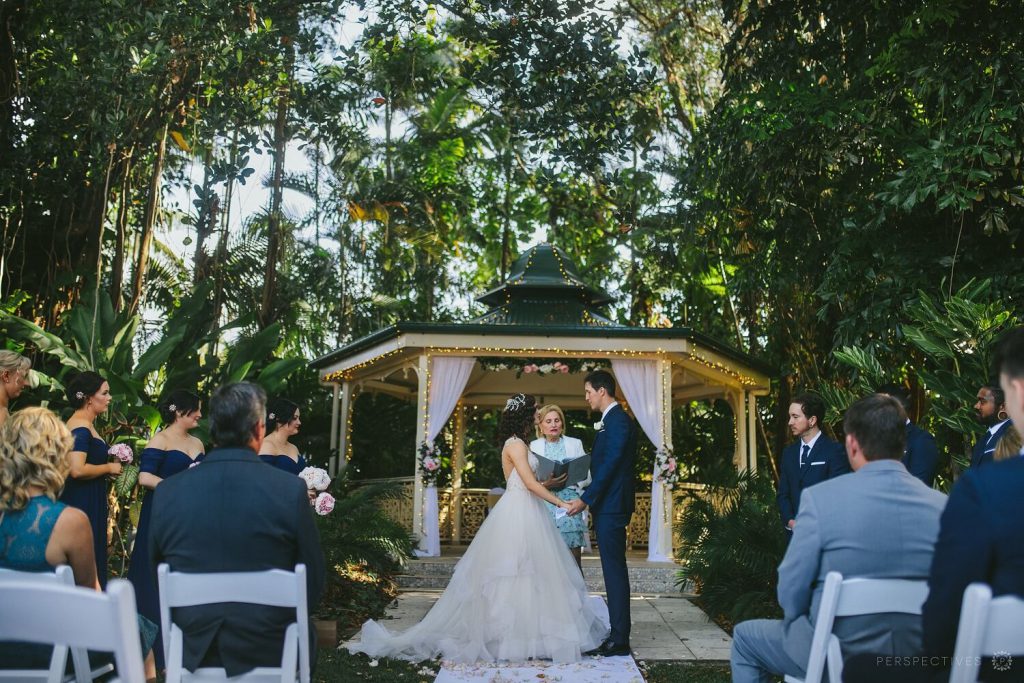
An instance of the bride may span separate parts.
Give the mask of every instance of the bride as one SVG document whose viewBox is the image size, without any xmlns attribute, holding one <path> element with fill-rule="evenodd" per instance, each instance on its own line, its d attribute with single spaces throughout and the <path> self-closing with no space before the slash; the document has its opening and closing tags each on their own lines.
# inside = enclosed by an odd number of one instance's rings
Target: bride
<svg viewBox="0 0 1024 683">
<path fill-rule="evenodd" d="M 578 662 L 582 653 L 600 646 L 608 630 L 592 607 L 584 580 L 542 500 L 564 508 L 569 505 L 548 491 L 534 476 L 536 461 L 525 442 L 534 426 L 535 399 L 518 393 L 507 400 L 499 425 L 499 441 L 504 443 L 501 455 L 507 490 L 489 514 L 455 569 L 447 588 L 421 621 L 404 632 L 393 633 L 372 619 L 362 625 L 361 642 L 350 644 L 349 651 L 416 661 L 437 658 L 463 663 L 490 661 L 524 662 L 530 659 L 550 659 L 557 663 Z"/>
</svg>

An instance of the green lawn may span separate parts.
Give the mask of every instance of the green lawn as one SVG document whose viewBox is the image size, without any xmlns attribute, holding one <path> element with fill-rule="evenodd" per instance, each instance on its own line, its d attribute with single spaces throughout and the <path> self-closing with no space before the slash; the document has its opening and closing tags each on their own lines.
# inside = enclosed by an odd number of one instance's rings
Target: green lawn
<svg viewBox="0 0 1024 683">
<path fill-rule="evenodd" d="M 436 663 L 430 662 L 414 665 L 395 660 L 383 659 L 373 660 L 363 655 L 352 655 L 343 650 L 319 650 L 318 663 L 314 681 L 326 683 L 345 683 L 354 682 L 367 683 L 415 682 L 430 683 L 434 678 L 439 667 Z M 640 663 L 646 679 L 651 683 L 728 683 L 730 679 L 728 666 L 674 662 L 660 662 L 648 664 Z"/>
</svg>

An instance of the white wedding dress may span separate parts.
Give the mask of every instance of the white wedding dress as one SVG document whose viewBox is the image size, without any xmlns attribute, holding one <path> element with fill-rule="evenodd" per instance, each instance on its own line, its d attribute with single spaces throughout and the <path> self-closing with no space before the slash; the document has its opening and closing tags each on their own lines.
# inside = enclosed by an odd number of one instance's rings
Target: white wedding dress
<svg viewBox="0 0 1024 683">
<path fill-rule="evenodd" d="M 559 664 L 579 661 L 583 652 L 598 647 L 609 632 L 593 600 L 588 600 L 588 592 L 580 571 L 560 535 L 544 502 L 529 492 L 515 469 L 507 476 L 507 490 L 488 515 L 456 568 L 446 589 L 422 621 L 401 633 L 393 633 L 372 619 L 362 625 L 361 642 L 350 644 L 347 649 L 377 657 L 400 658 L 416 662 L 440 656 L 445 660 L 462 663 L 487 662 L 525 662 L 530 659 L 549 659 Z M 535 471 L 537 464 L 532 452 L 529 456 L 530 467 Z"/>
</svg>

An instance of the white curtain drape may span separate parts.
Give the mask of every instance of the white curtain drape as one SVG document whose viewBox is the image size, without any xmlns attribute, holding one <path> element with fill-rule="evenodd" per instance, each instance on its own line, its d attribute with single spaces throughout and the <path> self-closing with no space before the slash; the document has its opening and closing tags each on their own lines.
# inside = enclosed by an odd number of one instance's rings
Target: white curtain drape
<svg viewBox="0 0 1024 683">
<path fill-rule="evenodd" d="M 662 386 L 658 360 L 628 360 L 612 359 L 612 369 L 618 384 L 641 428 L 658 451 L 664 446 Z M 667 495 L 663 484 L 657 480 L 658 471 L 654 470 L 652 485 L 648 561 L 663 562 L 672 562 L 672 547 L 670 509 L 671 498 Z"/>
<path fill-rule="evenodd" d="M 426 443 L 432 443 L 446 424 L 464 391 L 475 361 L 473 357 L 436 356 L 431 359 L 430 382 L 427 407 L 428 422 L 425 437 Z M 423 500 L 422 530 L 419 548 L 416 552 L 417 556 L 436 557 L 440 555 L 439 520 L 439 509 L 437 487 L 432 485 L 426 488 Z"/>
</svg>

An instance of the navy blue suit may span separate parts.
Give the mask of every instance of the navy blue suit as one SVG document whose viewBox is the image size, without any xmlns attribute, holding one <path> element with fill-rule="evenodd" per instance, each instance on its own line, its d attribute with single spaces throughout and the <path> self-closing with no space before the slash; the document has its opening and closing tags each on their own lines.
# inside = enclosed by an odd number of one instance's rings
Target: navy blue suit
<svg viewBox="0 0 1024 683">
<path fill-rule="evenodd" d="M 1024 458 L 1016 457 L 965 472 L 953 488 L 941 519 L 939 536 L 933 558 L 929 582 L 929 594 L 923 608 L 923 642 L 926 655 L 952 657 L 965 587 L 973 582 L 983 582 L 990 585 L 995 596 L 1006 594 L 1024 596 L 1024 470 Z M 1015 661 L 1024 651 L 1011 653 Z M 1019 681 L 1020 668 L 1013 670 Z"/>
<path fill-rule="evenodd" d="M 999 441 L 1008 430 L 1013 428 L 1012 421 L 1007 420 L 994 434 L 990 434 L 987 430 L 978 440 L 973 448 L 970 467 L 976 468 L 982 465 L 992 464 L 994 451 Z"/>
<path fill-rule="evenodd" d="M 630 590 L 626 561 L 626 528 L 635 506 L 635 467 L 637 448 L 637 426 L 620 405 L 614 405 L 603 418 L 603 429 L 598 432 L 591 453 L 591 483 L 581 496 L 592 512 L 599 547 L 610 618 L 612 644 L 624 646 L 629 644 L 630 624 L 629 598 Z"/>
<path fill-rule="evenodd" d="M 789 520 L 795 520 L 798 512 L 801 493 L 805 488 L 851 471 L 843 445 L 831 440 L 823 432 L 818 438 L 810 452 L 806 463 L 801 468 L 800 461 L 800 452 L 803 441 L 798 440 L 783 450 L 777 497 L 777 502 L 783 526 L 787 526 Z"/>
<path fill-rule="evenodd" d="M 909 472 L 928 486 L 932 488 L 938 467 L 939 453 L 935 439 L 931 434 L 912 423 L 908 422 L 906 428 L 906 448 L 902 462 Z"/>
<path fill-rule="evenodd" d="M 169 564 L 172 570 L 192 573 L 261 571 L 272 569 L 293 570 L 297 562 L 307 565 L 307 602 L 311 613 L 319 601 L 325 583 L 325 562 L 304 481 L 294 475 L 263 463 L 249 448 L 224 448 L 212 450 L 201 464 L 162 481 L 152 494 L 150 556 L 154 572 L 161 561 Z M 184 634 L 183 665 L 192 672 L 199 666 L 223 666 L 229 676 L 236 676 L 258 666 L 280 666 L 285 625 L 295 620 L 294 609 L 235 603 L 214 604 L 175 608 L 172 615 Z"/>
</svg>

